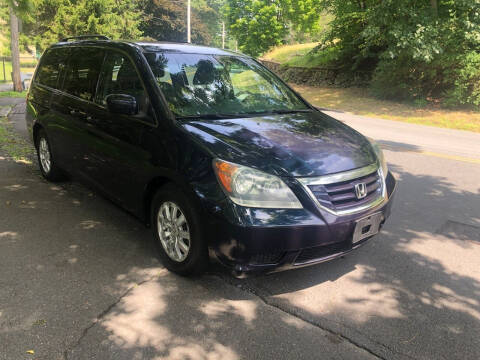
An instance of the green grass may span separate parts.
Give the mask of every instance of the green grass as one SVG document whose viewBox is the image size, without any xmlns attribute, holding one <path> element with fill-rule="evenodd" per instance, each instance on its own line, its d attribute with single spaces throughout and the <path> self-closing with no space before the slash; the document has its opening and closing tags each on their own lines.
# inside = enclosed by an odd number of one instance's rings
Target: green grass
<svg viewBox="0 0 480 360">
<path fill-rule="evenodd" d="M 0 92 L 0 97 L 10 97 L 21 98 L 25 98 L 27 93 L 26 89 L 25 91 L 20 92 L 10 91 L 6 91 Z"/>
<path fill-rule="evenodd" d="M 22 138 L 17 134 L 15 132 L 12 125 L 9 121 L 7 117 L 0 117 L 0 150 L 13 160 L 17 162 L 25 163 L 30 164 L 35 155 L 33 146 L 27 141 Z"/>
<path fill-rule="evenodd" d="M 304 67 L 308 68 L 315 67 L 331 67 L 336 61 L 337 52 L 335 47 L 330 47 L 324 50 L 316 52 L 311 51 L 319 44 L 317 43 L 307 43 L 305 44 L 285 45 L 274 48 L 263 56 L 262 59 L 273 61 L 289 66 L 296 67 Z"/>
<path fill-rule="evenodd" d="M 329 48 L 316 52 L 311 51 L 307 53 L 301 57 L 296 57 L 291 59 L 284 64 L 293 67 L 303 67 L 307 68 L 318 67 L 330 67 L 337 62 L 336 60 L 337 53 L 335 47 L 329 47 Z"/>
<path fill-rule="evenodd" d="M 303 57 L 306 54 L 316 46 L 319 44 L 317 43 L 307 43 L 305 44 L 301 44 L 287 45 L 276 47 L 271 50 L 262 57 L 263 59 L 278 62 L 284 64 L 295 59 Z"/>
<path fill-rule="evenodd" d="M 449 110 L 440 108 L 439 106 L 429 105 L 420 108 L 412 104 L 378 99 L 370 95 L 367 88 L 337 88 L 305 86 L 292 84 L 292 87 L 313 104 L 320 107 L 348 112 L 359 115 L 386 119 L 432 126 L 470 131 L 475 132 L 480 132 L 480 111 L 474 111 L 466 109 Z"/>
<path fill-rule="evenodd" d="M 4 77 L 3 64 L 0 60 L 0 82 L 11 82 L 12 80 L 11 78 L 12 66 L 11 62 L 7 61 L 5 61 L 5 75 Z M 36 67 L 32 67 L 31 64 L 32 60 L 31 60 L 27 63 L 24 64 L 28 66 L 23 66 L 21 60 L 21 66 L 20 71 L 23 73 L 33 73 Z"/>
</svg>

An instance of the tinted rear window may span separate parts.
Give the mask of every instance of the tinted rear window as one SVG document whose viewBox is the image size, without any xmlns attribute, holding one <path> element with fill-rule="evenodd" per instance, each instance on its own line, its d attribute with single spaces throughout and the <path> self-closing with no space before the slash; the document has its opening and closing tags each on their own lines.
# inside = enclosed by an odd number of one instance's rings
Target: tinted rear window
<svg viewBox="0 0 480 360">
<path fill-rule="evenodd" d="M 47 51 L 43 56 L 36 77 L 36 81 L 41 84 L 47 86 L 54 88 L 58 88 L 58 82 L 61 70 L 64 68 L 68 57 L 69 49 L 63 48 L 53 49 Z"/>
</svg>

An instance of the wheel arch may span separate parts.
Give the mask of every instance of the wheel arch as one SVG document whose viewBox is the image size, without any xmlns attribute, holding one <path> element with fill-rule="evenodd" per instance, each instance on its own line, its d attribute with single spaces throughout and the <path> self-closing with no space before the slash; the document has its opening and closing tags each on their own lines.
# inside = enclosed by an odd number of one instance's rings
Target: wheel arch
<svg viewBox="0 0 480 360">
<path fill-rule="evenodd" d="M 167 184 L 172 182 L 171 178 L 164 176 L 159 176 L 150 180 L 148 184 L 147 184 L 143 193 L 142 209 L 142 213 L 145 224 L 148 228 L 151 225 L 150 212 L 152 201 L 155 194 L 160 188 Z"/>
<path fill-rule="evenodd" d="M 191 199 L 199 205 L 201 204 L 193 188 L 185 181 L 184 181 L 177 176 L 160 175 L 155 177 L 151 179 L 145 187 L 143 194 L 142 209 L 142 217 L 147 227 L 151 227 L 151 222 L 150 215 L 152 202 L 155 195 L 159 189 L 168 184 L 172 184 L 178 187 Z"/>
</svg>

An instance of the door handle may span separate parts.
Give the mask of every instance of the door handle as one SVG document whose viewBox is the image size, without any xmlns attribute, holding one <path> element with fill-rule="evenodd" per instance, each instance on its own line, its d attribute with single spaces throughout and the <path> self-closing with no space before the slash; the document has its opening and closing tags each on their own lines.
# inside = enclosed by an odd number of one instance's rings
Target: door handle
<svg viewBox="0 0 480 360">
<path fill-rule="evenodd" d="M 85 120 L 88 125 L 95 125 L 99 123 L 99 119 L 90 115 L 86 116 Z"/>
<path fill-rule="evenodd" d="M 70 111 L 70 115 L 78 117 L 81 116 L 85 115 L 85 113 L 77 109 L 71 109 Z"/>
</svg>

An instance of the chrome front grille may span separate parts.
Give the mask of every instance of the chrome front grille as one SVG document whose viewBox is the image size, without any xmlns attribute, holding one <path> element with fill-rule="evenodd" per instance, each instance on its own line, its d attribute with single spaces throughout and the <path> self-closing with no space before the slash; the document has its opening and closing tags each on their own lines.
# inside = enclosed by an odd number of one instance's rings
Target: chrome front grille
<svg viewBox="0 0 480 360">
<path fill-rule="evenodd" d="M 382 188 L 381 179 L 377 171 L 359 178 L 347 181 L 325 185 L 311 185 L 309 188 L 320 203 L 322 205 L 335 211 L 348 209 L 366 204 L 381 196 Z M 358 199 L 355 192 L 355 185 L 360 183 L 365 183 L 367 191 L 366 197 Z"/>
<path fill-rule="evenodd" d="M 299 179 L 313 200 L 322 208 L 337 215 L 347 214 L 362 211 L 377 205 L 383 201 L 385 188 L 382 172 L 375 163 L 366 167 L 346 172 L 315 178 L 303 178 Z M 363 186 L 366 192 L 363 197 L 356 193 L 356 185 Z"/>
</svg>

